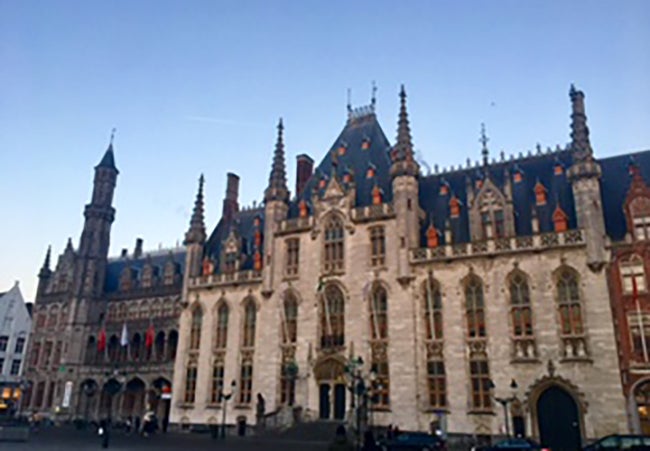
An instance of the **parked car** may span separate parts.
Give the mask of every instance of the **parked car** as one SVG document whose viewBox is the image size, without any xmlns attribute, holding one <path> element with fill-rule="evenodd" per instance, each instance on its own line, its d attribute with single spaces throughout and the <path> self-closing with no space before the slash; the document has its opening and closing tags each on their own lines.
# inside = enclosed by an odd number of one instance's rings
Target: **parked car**
<svg viewBox="0 0 650 451">
<path fill-rule="evenodd" d="M 446 451 L 446 444 L 442 437 L 424 432 L 400 432 L 398 436 L 392 439 L 381 440 L 379 443 L 380 448 L 384 451 L 400 451 L 404 450 L 433 451 Z"/>
<path fill-rule="evenodd" d="M 602 438 L 595 442 L 584 447 L 583 451 L 615 450 L 621 450 L 640 451 L 645 450 L 650 451 L 650 437 L 639 435 L 611 435 Z"/>
<path fill-rule="evenodd" d="M 511 438 L 500 441 L 493 445 L 475 448 L 478 451 L 497 451 L 501 450 L 518 451 L 526 451 L 530 450 L 541 451 L 545 449 L 541 445 L 530 439 L 524 438 Z"/>
</svg>

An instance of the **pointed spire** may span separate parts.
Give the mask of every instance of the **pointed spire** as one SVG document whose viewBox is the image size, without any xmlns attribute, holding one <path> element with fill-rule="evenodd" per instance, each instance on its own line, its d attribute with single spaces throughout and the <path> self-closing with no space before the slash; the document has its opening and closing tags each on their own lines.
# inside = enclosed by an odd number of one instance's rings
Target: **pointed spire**
<svg viewBox="0 0 650 451">
<path fill-rule="evenodd" d="M 419 172 L 419 167 L 417 163 L 414 159 L 414 155 L 411 134 L 406 105 L 406 92 L 403 84 L 400 91 L 400 110 L 398 120 L 397 138 L 396 143 L 391 153 L 392 161 L 391 174 L 393 177 L 401 175 L 409 175 L 416 176 Z"/>
<path fill-rule="evenodd" d="M 590 160 L 594 157 L 590 142 L 584 103 L 584 93 L 578 89 L 572 84 L 570 88 L 570 97 L 572 105 L 571 124 L 571 149 L 574 155 L 574 159 L 579 161 L 586 160 Z"/>
<path fill-rule="evenodd" d="M 65 252 L 74 252 L 74 249 L 72 243 L 71 237 L 69 237 L 66 245 Z"/>
<path fill-rule="evenodd" d="M 39 276 L 48 276 L 51 272 L 50 268 L 51 256 L 51 245 L 48 245 L 48 247 L 43 265 L 40 271 Z"/>
<path fill-rule="evenodd" d="M 111 169 L 119 173 L 116 167 L 115 163 L 115 159 L 114 155 L 113 146 L 114 136 L 117 129 L 113 128 L 111 134 L 109 145 L 99 164 L 98 163 L 97 168 L 101 167 Z"/>
<path fill-rule="evenodd" d="M 489 153 L 487 146 L 489 139 L 486 134 L 485 125 L 484 123 L 481 123 L 481 136 L 479 140 L 479 141 L 482 145 L 482 149 L 481 152 L 483 161 L 483 165 L 486 166 L 488 165 Z"/>
<path fill-rule="evenodd" d="M 202 173 L 199 180 L 199 186 L 195 201 L 193 213 L 190 222 L 190 226 L 185 237 L 185 245 L 190 244 L 197 243 L 201 244 L 205 242 L 206 234 L 204 220 L 204 206 L 203 193 L 204 177 Z"/>
<path fill-rule="evenodd" d="M 272 168 L 269 179 L 269 184 L 265 192 L 265 199 L 267 202 L 277 200 L 285 202 L 288 201 L 289 195 L 287 185 L 287 181 L 285 165 L 284 145 L 283 140 L 283 131 L 284 129 L 281 117 L 277 127 L 278 131 L 278 135 L 272 163 Z"/>
</svg>

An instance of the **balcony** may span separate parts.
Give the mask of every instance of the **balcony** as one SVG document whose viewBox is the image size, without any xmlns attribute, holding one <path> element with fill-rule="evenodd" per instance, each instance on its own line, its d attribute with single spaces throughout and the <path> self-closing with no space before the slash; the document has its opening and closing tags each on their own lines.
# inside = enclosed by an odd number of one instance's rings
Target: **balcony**
<svg viewBox="0 0 650 451">
<path fill-rule="evenodd" d="M 446 261 L 455 259 L 468 258 L 476 256 L 493 256 L 528 251 L 540 251 L 551 249 L 585 246 L 584 235 L 581 230 L 571 230 L 558 233 L 553 232 L 521 237 L 499 238 L 475 242 L 443 245 L 433 248 L 419 248 L 411 251 L 410 259 L 412 264 L 424 263 L 434 261 Z"/>
<path fill-rule="evenodd" d="M 196 288 L 233 285 L 262 283 L 262 272 L 254 270 L 247 270 L 245 271 L 241 271 L 229 273 L 215 274 L 190 278 L 189 283 L 189 288 Z"/>
<path fill-rule="evenodd" d="M 355 222 L 366 222 L 384 219 L 389 219 L 395 216 L 394 210 L 392 204 L 382 203 L 384 204 L 373 205 L 355 208 L 351 212 L 351 219 Z"/>
<path fill-rule="evenodd" d="M 313 225 L 313 216 L 309 216 L 307 217 L 301 217 L 289 219 L 280 222 L 279 228 L 276 232 L 277 235 L 282 235 L 301 232 L 306 231 L 311 229 Z"/>
</svg>

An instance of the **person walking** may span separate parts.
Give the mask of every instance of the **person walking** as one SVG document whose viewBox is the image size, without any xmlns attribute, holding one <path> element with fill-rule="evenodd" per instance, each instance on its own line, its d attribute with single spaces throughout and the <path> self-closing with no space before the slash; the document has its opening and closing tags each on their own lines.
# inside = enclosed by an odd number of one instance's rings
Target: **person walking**
<svg viewBox="0 0 650 451">
<path fill-rule="evenodd" d="M 355 446 L 348 440 L 345 427 L 343 425 L 339 425 L 336 430 L 336 434 L 334 439 L 328 447 L 328 451 L 355 451 Z"/>
<path fill-rule="evenodd" d="M 109 423 L 106 419 L 102 419 L 99 424 L 98 430 L 98 434 L 100 438 L 101 448 L 108 448 L 109 444 L 110 435 L 109 428 Z"/>
</svg>

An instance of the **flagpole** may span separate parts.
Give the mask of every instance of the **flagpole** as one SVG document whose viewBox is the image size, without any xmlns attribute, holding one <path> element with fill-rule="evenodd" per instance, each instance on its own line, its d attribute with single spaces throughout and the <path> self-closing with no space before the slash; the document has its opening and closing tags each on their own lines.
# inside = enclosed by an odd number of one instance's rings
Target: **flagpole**
<svg viewBox="0 0 650 451">
<path fill-rule="evenodd" d="M 637 313 L 638 322 L 639 322 L 640 335 L 644 360 L 646 362 L 648 362 L 648 352 L 645 334 L 644 331 L 643 319 L 639 300 L 638 295 L 638 288 L 635 275 L 632 272 L 633 296 L 635 301 Z"/>
</svg>

